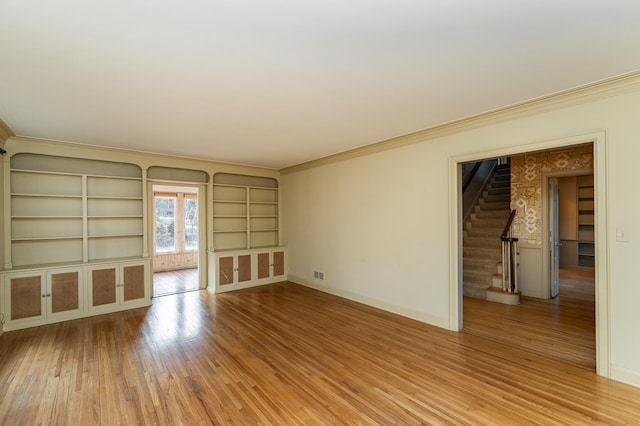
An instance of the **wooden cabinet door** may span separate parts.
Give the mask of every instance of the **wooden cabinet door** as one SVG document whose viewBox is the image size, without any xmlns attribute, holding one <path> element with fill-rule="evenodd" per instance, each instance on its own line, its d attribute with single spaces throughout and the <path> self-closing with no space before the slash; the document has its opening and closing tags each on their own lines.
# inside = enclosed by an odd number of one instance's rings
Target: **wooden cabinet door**
<svg viewBox="0 0 640 426">
<path fill-rule="evenodd" d="M 274 250 L 272 254 L 272 258 L 273 276 L 276 277 L 281 277 L 285 275 L 285 254 L 283 250 Z"/>
<path fill-rule="evenodd" d="M 267 279 L 271 277 L 271 253 L 268 251 L 262 252 L 257 253 L 257 280 Z"/>
<path fill-rule="evenodd" d="M 46 296 L 45 289 L 45 285 L 42 272 L 33 275 L 23 276 L 13 276 L 5 278 L 6 282 L 6 291 L 5 295 L 8 305 L 9 316 L 8 321 L 29 320 L 35 320 L 45 318 L 45 302 Z"/>
<path fill-rule="evenodd" d="M 118 268 L 115 266 L 110 266 L 106 267 L 91 268 L 89 271 L 89 309 L 103 308 L 110 307 L 118 303 L 117 290 L 117 276 Z"/>
<path fill-rule="evenodd" d="M 138 301 L 147 297 L 145 273 L 145 265 L 140 264 L 138 265 L 123 265 L 121 269 L 122 282 L 121 286 L 122 290 L 122 302 Z"/>
<path fill-rule="evenodd" d="M 47 286 L 47 314 L 51 316 L 71 314 L 82 310 L 82 285 L 81 274 L 79 270 L 67 270 L 65 271 L 56 271 L 48 273 Z"/>
<path fill-rule="evenodd" d="M 251 281 L 252 277 L 251 262 L 251 254 L 243 254 L 241 255 L 237 255 L 236 260 L 237 265 L 236 272 L 238 273 L 237 278 L 238 283 L 244 282 Z"/>
<path fill-rule="evenodd" d="M 218 257 L 217 264 L 217 270 L 218 284 L 219 286 L 228 285 L 234 284 L 234 255 L 226 255 Z"/>
</svg>

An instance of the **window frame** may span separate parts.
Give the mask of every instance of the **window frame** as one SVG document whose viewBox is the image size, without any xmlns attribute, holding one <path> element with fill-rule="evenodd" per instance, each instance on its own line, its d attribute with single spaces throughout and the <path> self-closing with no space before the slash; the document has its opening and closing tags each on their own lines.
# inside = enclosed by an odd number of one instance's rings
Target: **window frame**
<svg viewBox="0 0 640 426">
<path fill-rule="evenodd" d="M 186 200 L 191 199 L 198 201 L 198 196 L 196 193 L 178 192 L 153 191 L 153 198 L 154 219 L 153 230 L 153 251 L 154 255 L 163 255 L 199 252 L 199 207 L 196 203 L 196 223 L 198 240 L 194 249 L 186 249 L 186 225 L 185 204 Z M 155 222 L 157 217 L 156 202 L 156 198 L 169 198 L 175 200 L 174 231 L 174 251 L 157 252 L 157 230 Z"/>
</svg>

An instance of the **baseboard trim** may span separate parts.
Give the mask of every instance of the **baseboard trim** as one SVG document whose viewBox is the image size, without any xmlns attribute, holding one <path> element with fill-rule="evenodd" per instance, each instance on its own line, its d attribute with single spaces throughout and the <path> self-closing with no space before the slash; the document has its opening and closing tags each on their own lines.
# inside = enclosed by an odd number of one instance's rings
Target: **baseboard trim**
<svg viewBox="0 0 640 426">
<path fill-rule="evenodd" d="M 433 316 L 417 311 L 405 308 L 376 299 L 336 288 L 326 284 L 319 285 L 297 276 L 289 275 L 288 280 L 294 283 L 356 302 L 379 309 L 441 328 L 449 329 L 449 323 L 448 318 L 441 318 Z"/>
<path fill-rule="evenodd" d="M 640 372 L 633 370 L 628 369 L 623 367 L 612 365 L 611 368 L 611 379 L 625 383 L 636 387 L 640 387 Z"/>
</svg>

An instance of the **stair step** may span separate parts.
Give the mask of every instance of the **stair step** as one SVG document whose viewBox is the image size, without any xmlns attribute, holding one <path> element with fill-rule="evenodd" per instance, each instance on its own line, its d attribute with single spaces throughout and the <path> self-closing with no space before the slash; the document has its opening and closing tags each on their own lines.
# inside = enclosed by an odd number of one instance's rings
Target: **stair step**
<svg viewBox="0 0 640 426">
<path fill-rule="evenodd" d="M 502 235 L 503 229 L 491 228 L 469 228 L 464 231 L 464 238 L 492 238 L 498 241 Z"/>
<path fill-rule="evenodd" d="M 492 202 L 487 203 L 481 199 L 480 202 L 477 207 L 480 210 L 505 210 L 510 211 L 510 201 Z"/>
<path fill-rule="evenodd" d="M 480 249 L 473 247 L 464 247 L 463 252 L 464 259 L 471 259 L 478 260 L 483 259 L 494 262 L 500 261 L 502 257 L 501 250 Z M 495 262 L 492 267 L 495 268 Z"/>
<path fill-rule="evenodd" d="M 498 261 L 496 265 L 496 270 L 498 274 L 503 274 L 502 261 Z M 518 269 L 520 265 L 519 258 L 519 257 L 517 257 L 518 261 L 516 266 Z M 519 256 L 518 254 L 517 256 Z"/>
<path fill-rule="evenodd" d="M 510 181 L 497 181 L 491 180 L 489 184 L 487 184 L 487 188 L 498 189 L 496 188 L 506 189 L 510 191 L 511 188 Z"/>
<path fill-rule="evenodd" d="M 471 215 L 470 217 L 472 220 L 477 218 L 478 219 L 497 219 L 502 220 L 506 223 L 507 219 L 509 218 L 510 212 L 509 210 L 486 210 L 476 209 Z"/>
<path fill-rule="evenodd" d="M 504 219 L 477 218 L 467 221 L 467 229 L 474 228 L 493 228 L 503 230 L 506 223 Z"/>
<path fill-rule="evenodd" d="M 507 187 L 503 188 L 495 188 L 491 187 L 493 188 L 488 188 L 484 191 L 483 195 L 485 194 L 494 196 L 497 195 L 503 195 L 510 196 L 510 188 Z"/>
<path fill-rule="evenodd" d="M 463 295 L 466 297 L 471 297 L 486 300 L 487 289 L 487 285 L 482 283 L 478 283 L 469 281 L 470 282 L 464 282 L 463 289 Z"/>
<path fill-rule="evenodd" d="M 497 302 L 510 305 L 516 305 L 520 304 L 520 292 L 506 292 L 501 289 L 497 289 L 492 287 L 486 290 L 486 300 L 488 301 Z"/>
<path fill-rule="evenodd" d="M 490 273 L 488 274 L 485 272 L 479 272 L 463 271 L 463 282 L 470 282 L 483 283 L 487 287 L 492 285 L 492 277 Z"/>
<path fill-rule="evenodd" d="M 468 258 L 462 257 L 462 269 L 464 270 L 477 271 L 475 272 L 485 271 L 490 274 L 495 273 L 496 267 L 494 263 L 490 263 L 485 259 L 478 259 L 471 257 L 466 257 Z"/>
<path fill-rule="evenodd" d="M 484 194 L 484 192 L 481 200 L 480 203 L 495 203 L 506 202 L 510 202 L 510 194 L 502 194 L 498 195 Z"/>
<path fill-rule="evenodd" d="M 500 236 L 511 211 L 511 172 L 509 163 L 496 167 L 478 202 L 464 227 L 463 250 L 463 296 L 488 300 L 487 289 L 493 285 L 496 266 L 502 259 Z M 500 291 L 502 284 L 502 277 L 500 280 Z"/>
<path fill-rule="evenodd" d="M 475 237 L 468 237 L 463 240 L 463 247 L 487 248 L 491 249 L 500 250 L 501 246 L 501 242 L 497 239 L 493 238 Z"/>
<path fill-rule="evenodd" d="M 502 289 L 502 285 L 503 275 L 502 273 L 496 273 L 498 274 L 493 274 L 491 277 L 491 283 L 492 287 L 496 287 Z"/>
</svg>

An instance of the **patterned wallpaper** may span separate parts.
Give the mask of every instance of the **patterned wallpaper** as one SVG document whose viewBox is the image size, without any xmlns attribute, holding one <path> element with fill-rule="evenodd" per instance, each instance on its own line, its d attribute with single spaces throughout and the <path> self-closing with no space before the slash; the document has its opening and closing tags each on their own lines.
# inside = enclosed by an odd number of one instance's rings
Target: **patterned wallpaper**
<svg viewBox="0 0 640 426">
<path fill-rule="evenodd" d="M 593 156 L 591 144 L 577 146 L 549 151 L 530 153 L 511 157 L 511 208 L 517 211 L 513 226 L 513 234 L 519 238 L 521 243 L 538 245 L 542 244 L 542 177 L 543 173 L 567 170 L 593 169 Z"/>
</svg>

